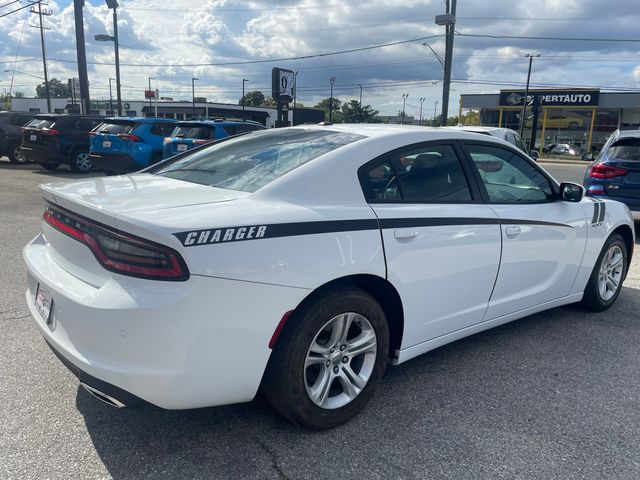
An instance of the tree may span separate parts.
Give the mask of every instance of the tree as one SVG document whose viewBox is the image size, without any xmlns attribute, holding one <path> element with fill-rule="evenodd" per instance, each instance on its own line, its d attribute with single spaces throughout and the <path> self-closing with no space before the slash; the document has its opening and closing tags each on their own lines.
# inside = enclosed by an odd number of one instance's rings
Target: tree
<svg viewBox="0 0 640 480">
<path fill-rule="evenodd" d="M 346 123 L 374 123 L 379 112 L 375 110 L 369 105 L 362 106 L 357 100 L 353 100 L 344 103 L 341 108 L 342 121 Z"/>
<path fill-rule="evenodd" d="M 50 96 L 52 98 L 68 98 L 71 96 L 71 92 L 69 86 L 61 81 L 55 78 L 50 78 L 48 84 L 49 84 Z M 36 94 L 38 98 L 46 98 L 46 89 L 45 82 L 44 82 L 37 86 L 36 87 Z"/>
<path fill-rule="evenodd" d="M 264 103 L 265 99 L 264 95 L 259 91 L 250 91 L 245 94 L 244 99 L 244 106 L 260 106 Z M 238 104 L 241 105 L 243 104 L 243 100 L 242 96 L 239 100 Z"/>
<path fill-rule="evenodd" d="M 332 123 L 338 123 L 342 122 L 342 114 L 340 110 L 342 103 L 339 99 L 333 97 L 333 102 L 331 102 L 331 98 L 325 98 L 314 107 L 320 109 L 324 110 L 325 114 L 325 121 L 329 121 L 329 106 L 332 105 Z"/>
</svg>

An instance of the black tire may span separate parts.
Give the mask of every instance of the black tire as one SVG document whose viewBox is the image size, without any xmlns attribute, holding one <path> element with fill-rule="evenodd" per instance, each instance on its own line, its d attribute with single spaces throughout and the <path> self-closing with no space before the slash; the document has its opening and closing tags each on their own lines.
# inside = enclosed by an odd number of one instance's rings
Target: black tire
<svg viewBox="0 0 640 480">
<path fill-rule="evenodd" d="M 589 310 L 597 312 L 603 311 L 609 308 L 616 300 L 621 290 L 623 281 L 626 276 L 628 264 L 628 255 L 626 245 L 622 237 L 618 234 L 614 233 L 607 239 L 597 260 L 584 292 L 583 298 L 581 302 L 582 306 Z M 600 287 L 603 280 L 601 273 L 601 269 L 611 251 L 618 252 L 622 255 L 620 269 L 614 274 L 619 277 L 618 286 L 613 290 L 605 290 L 605 294 L 604 298 Z"/>
<path fill-rule="evenodd" d="M 357 288 L 349 287 L 318 296 L 296 311 L 288 321 L 273 351 L 263 378 L 263 390 L 272 406 L 281 414 L 295 423 L 314 430 L 328 429 L 349 421 L 361 411 L 374 394 L 380 382 L 388 359 L 389 341 L 388 325 L 384 312 L 378 303 L 367 293 Z M 354 317 L 350 328 L 344 336 L 346 340 L 343 346 L 333 350 L 330 356 L 318 356 L 320 364 L 304 367 L 312 344 L 319 345 L 322 335 L 326 335 L 323 341 L 329 355 L 329 341 L 326 326 L 342 314 L 349 314 Z M 314 375 L 313 368 L 317 368 L 315 383 L 321 383 L 321 375 L 329 376 L 326 400 L 337 401 L 332 407 L 323 408 L 313 401 L 307 391 L 313 385 L 309 385 L 308 376 Z M 363 338 L 366 329 L 370 338 L 373 331 L 375 338 L 366 343 L 375 344 L 375 352 L 356 354 L 347 361 L 348 349 L 342 352 L 350 339 Z M 352 399 L 344 400 L 350 396 L 342 385 L 349 376 L 346 372 L 356 373 L 361 382 L 360 373 L 369 377 Z M 340 401 L 348 401 L 342 407 Z"/>
<path fill-rule="evenodd" d="M 40 163 L 41 166 L 45 169 L 49 171 L 53 171 L 57 169 L 60 165 L 62 163 Z"/>
<path fill-rule="evenodd" d="M 93 168 L 90 160 L 89 159 L 89 153 L 88 149 L 84 148 L 76 148 L 73 153 L 70 160 L 70 166 L 71 170 L 75 173 L 86 173 L 90 172 Z"/>
<path fill-rule="evenodd" d="M 9 159 L 10 163 L 17 164 L 23 164 L 28 163 L 28 161 L 21 152 L 21 144 L 18 142 L 11 145 L 8 154 Z"/>
</svg>

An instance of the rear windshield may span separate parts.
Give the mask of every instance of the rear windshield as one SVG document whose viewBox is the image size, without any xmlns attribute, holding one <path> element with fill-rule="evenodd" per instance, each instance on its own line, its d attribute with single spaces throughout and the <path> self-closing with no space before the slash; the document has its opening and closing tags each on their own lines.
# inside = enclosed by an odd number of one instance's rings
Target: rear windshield
<svg viewBox="0 0 640 480">
<path fill-rule="evenodd" d="M 178 137 L 196 139 L 208 139 L 214 137 L 213 131 L 213 127 L 208 126 L 204 125 L 183 125 L 175 128 L 171 134 L 172 137 Z"/>
<path fill-rule="evenodd" d="M 612 144 L 607 151 L 609 157 L 621 160 L 631 160 L 640 161 L 640 138 L 628 138 L 626 139 L 621 139 Z"/>
<path fill-rule="evenodd" d="M 115 134 L 129 134 L 135 125 L 134 123 L 103 123 L 95 129 L 98 133 Z"/>
<path fill-rule="evenodd" d="M 55 123 L 55 119 L 47 118 L 35 118 L 37 119 L 32 119 L 26 126 L 26 127 L 39 129 L 48 128 L 52 128 Z"/>
<path fill-rule="evenodd" d="M 309 131 L 301 129 L 288 129 L 284 130 L 265 130 L 234 138 L 197 151 L 155 172 L 158 175 L 210 186 L 248 192 L 253 192 L 291 171 L 301 165 L 331 151 L 364 138 L 360 135 L 325 130 L 321 131 Z"/>
</svg>

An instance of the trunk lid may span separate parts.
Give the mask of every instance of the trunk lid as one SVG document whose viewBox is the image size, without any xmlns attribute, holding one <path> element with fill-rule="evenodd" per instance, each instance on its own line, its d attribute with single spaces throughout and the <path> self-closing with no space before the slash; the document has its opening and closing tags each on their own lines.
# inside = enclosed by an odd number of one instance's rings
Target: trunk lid
<svg viewBox="0 0 640 480">
<path fill-rule="evenodd" d="M 110 120 L 99 127 L 95 132 L 91 140 L 91 152 L 100 152 L 120 154 L 128 154 L 132 155 L 135 150 L 134 142 L 127 136 L 131 135 L 137 124 L 135 121 L 125 120 Z"/>
</svg>

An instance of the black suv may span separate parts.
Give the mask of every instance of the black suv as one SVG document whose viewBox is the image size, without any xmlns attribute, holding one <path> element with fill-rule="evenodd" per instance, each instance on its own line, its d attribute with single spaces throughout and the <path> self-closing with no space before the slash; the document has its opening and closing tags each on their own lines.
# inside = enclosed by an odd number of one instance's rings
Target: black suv
<svg viewBox="0 0 640 480">
<path fill-rule="evenodd" d="M 104 121 L 102 117 L 97 116 L 70 114 L 41 114 L 36 116 L 23 129 L 21 152 L 25 158 L 38 163 L 48 170 L 54 170 L 61 164 L 68 164 L 72 171 L 82 173 L 90 171 L 92 167 L 89 157 L 89 132 Z"/>
<path fill-rule="evenodd" d="M 22 132 L 21 128 L 34 118 L 35 114 L 24 112 L 0 112 L 0 156 L 7 156 L 11 163 L 24 163 L 27 161 L 21 153 L 20 147 L 22 139 Z"/>
</svg>

